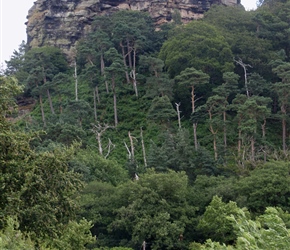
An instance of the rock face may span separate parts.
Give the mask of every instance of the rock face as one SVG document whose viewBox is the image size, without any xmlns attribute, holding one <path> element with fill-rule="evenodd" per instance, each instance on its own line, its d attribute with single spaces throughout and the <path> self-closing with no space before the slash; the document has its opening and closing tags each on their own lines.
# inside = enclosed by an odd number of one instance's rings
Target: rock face
<svg viewBox="0 0 290 250">
<path fill-rule="evenodd" d="M 172 20 L 172 13 L 177 10 L 179 11 L 183 22 L 188 22 L 191 20 L 203 17 L 204 12 L 208 10 L 212 4 L 237 5 L 240 0 L 37 0 L 29 11 L 27 25 L 27 42 L 30 47 L 37 47 L 46 45 L 59 47 L 68 54 L 72 54 L 76 43 L 79 39 L 89 32 L 91 23 L 96 15 L 106 15 L 119 10 L 135 10 L 148 12 L 155 21 L 157 26 Z"/>
</svg>

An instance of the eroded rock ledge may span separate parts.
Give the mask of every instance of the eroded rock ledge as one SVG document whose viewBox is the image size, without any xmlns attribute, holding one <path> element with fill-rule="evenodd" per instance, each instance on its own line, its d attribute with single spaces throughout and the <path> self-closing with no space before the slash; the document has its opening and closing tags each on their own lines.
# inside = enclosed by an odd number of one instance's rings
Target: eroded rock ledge
<svg viewBox="0 0 290 250">
<path fill-rule="evenodd" d="M 106 15 L 119 10 L 136 10 L 148 12 L 155 21 L 157 26 L 172 20 L 172 14 L 175 10 L 179 10 L 183 22 L 188 22 L 191 20 L 203 17 L 204 12 L 208 10 L 212 4 L 237 5 L 240 0 L 37 0 L 29 11 L 27 25 L 27 42 L 30 47 L 37 47 L 47 45 L 59 47 L 68 54 L 73 53 L 73 49 L 77 41 L 87 33 L 90 29 L 90 25 L 96 15 Z"/>
</svg>

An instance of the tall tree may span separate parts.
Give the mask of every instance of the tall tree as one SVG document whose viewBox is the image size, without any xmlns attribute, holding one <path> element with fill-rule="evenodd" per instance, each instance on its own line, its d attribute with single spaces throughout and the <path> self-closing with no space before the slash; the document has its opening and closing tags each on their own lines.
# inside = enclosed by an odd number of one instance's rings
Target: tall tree
<svg viewBox="0 0 290 250">
<path fill-rule="evenodd" d="M 106 52 L 105 53 L 105 59 L 108 61 L 109 65 L 108 67 L 105 67 L 105 71 L 109 73 L 107 74 L 110 75 L 111 81 L 111 86 L 113 94 L 114 118 L 114 123 L 116 128 L 118 124 L 117 105 L 116 86 L 116 81 L 119 81 L 121 72 L 124 72 L 124 67 L 122 62 L 122 58 L 115 48 L 111 48 Z"/>
<path fill-rule="evenodd" d="M 33 79 L 35 81 L 28 81 L 28 87 L 30 88 L 43 86 L 42 90 L 43 88 L 47 94 L 48 99 L 51 112 L 53 114 L 55 113 L 52 101 L 51 94 L 51 89 L 52 85 L 48 83 L 52 81 L 52 80 L 55 75 L 61 72 L 65 73 L 68 69 L 68 65 L 64 56 L 60 50 L 56 48 L 52 47 L 43 47 L 39 48 L 34 48 L 29 51 L 25 54 L 24 70 L 28 72 L 30 76 L 28 77 L 34 76 Z"/>
<path fill-rule="evenodd" d="M 280 61 L 277 66 L 273 68 L 273 72 L 277 74 L 281 81 L 274 84 L 273 88 L 277 94 L 279 99 L 280 107 L 281 111 L 282 129 L 282 148 L 285 155 L 286 155 L 287 145 L 286 146 L 287 128 L 287 120 L 288 114 L 287 116 L 290 106 L 290 94 L 289 90 L 290 86 L 290 63 L 288 63 Z"/>
<path fill-rule="evenodd" d="M 140 51 L 148 50 L 147 51 L 153 50 L 152 35 L 154 32 L 154 28 L 152 20 L 149 16 L 145 13 L 134 11 L 121 11 L 114 14 L 112 18 L 113 26 L 113 40 L 118 46 L 121 50 L 124 64 L 127 82 L 130 82 L 129 76 L 132 80 L 133 86 L 136 96 L 138 96 L 137 83 L 136 75 L 137 53 Z M 130 69 L 128 74 L 127 69 Z"/>
<path fill-rule="evenodd" d="M 205 84 L 208 83 L 209 79 L 209 75 L 201 71 L 194 68 L 186 68 L 185 70 L 180 73 L 180 75 L 176 76 L 175 79 L 178 84 L 186 88 L 190 88 L 191 90 L 191 105 L 192 109 L 191 113 L 194 114 L 195 112 L 195 107 L 196 97 L 195 88 Z M 195 148 L 196 150 L 198 146 L 196 130 L 197 126 L 197 122 L 194 122 L 193 124 L 194 134 L 194 138 Z"/>
</svg>

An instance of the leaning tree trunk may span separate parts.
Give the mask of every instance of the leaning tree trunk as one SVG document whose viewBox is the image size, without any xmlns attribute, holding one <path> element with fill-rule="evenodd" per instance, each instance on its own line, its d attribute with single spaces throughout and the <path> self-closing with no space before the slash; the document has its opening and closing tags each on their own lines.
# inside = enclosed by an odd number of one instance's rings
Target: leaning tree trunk
<svg viewBox="0 0 290 250">
<path fill-rule="evenodd" d="M 147 163 L 146 154 L 145 146 L 143 136 L 143 131 L 141 126 L 140 130 L 141 130 L 140 134 L 141 140 L 142 150 L 143 154 L 144 166 L 147 167 Z"/>
<path fill-rule="evenodd" d="M 130 82 L 129 75 L 126 69 L 128 68 L 126 61 L 127 54 L 126 56 L 125 51 L 125 50 L 123 45 L 121 41 L 120 44 L 120 46 L 122 51 L 123 63 L 125 68 L 125 72 L 126 80 L 129 85 Z"/>
</svg>

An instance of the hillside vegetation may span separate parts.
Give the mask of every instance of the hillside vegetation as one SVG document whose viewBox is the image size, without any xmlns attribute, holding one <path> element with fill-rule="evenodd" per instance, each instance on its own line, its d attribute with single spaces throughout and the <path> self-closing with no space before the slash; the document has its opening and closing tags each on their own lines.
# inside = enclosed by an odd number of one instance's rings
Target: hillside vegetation
<svg viewBox="0 0 290 250">
<path fill-rule="evenodd" d="M 212 6 L 203 19 L 181 24 L 179 14 L 175 13 L 174 22 L 164 25 L 157 32 L 151 18 L 144 12 L 121 11 L 109 16 L 101 16 L 95 19 L 90 34 L 82 39 L 69 59 L 56 47 L 27 48 L 23 43 L 7 63 L 7 69 L 0 77 L 0 172 L 0 249 L 112 249 L 116 250 L 145 249 L 290 249 L 290 202 L 289 126 L 290 96 L 290 55 L 289 24 L 290 1 L 264 1 L 256 11 L 246 11 L 241 7 Z M 28 102 L 29 110 L 15 107 L 24 101 Z M 19 240 L 11 241 L 16 236 Z"/>
</svg>

